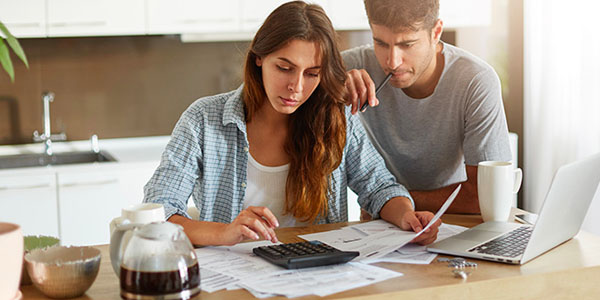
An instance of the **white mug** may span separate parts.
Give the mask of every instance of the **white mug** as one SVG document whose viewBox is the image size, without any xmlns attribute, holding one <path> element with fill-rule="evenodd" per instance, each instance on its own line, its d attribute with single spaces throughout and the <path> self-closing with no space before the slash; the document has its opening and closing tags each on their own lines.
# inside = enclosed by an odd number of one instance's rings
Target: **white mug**
<svg viewBox="0 0 600 300">
<path fill-rule="evenodd" d="M 513 195 L 519 191 L 522 180 L 522 170 L 513 166 L 511 162 L 491 161 L 486 161 L 478 163 L 477 179 L 479 204 L 482 217 L 484 222 L 493 221 L 508 221 L 510 214 L 513 199 Z"/>
<path fill-rule="evenodd" d="M 110 225 L 110 229 L 111 235 L 116 226 L 124 224 L 146 224 L 148 223 L 165 221 L 165 215 L 164 208 L 162 204 L 154 203 L 144 203 L 140 204 L 132 205 L 122 209 L 121 216 L 116 218 L 111 221 Z"/>
<path fill-rule="evenodd" d="M 22 231 L 19 225 L 10 223 L 0 223 L 0 299 L 18 299 L 19 291 L 19 284 L 21 277 L 24 250 L 23 249 L 24 245 Z"/>
</svg>

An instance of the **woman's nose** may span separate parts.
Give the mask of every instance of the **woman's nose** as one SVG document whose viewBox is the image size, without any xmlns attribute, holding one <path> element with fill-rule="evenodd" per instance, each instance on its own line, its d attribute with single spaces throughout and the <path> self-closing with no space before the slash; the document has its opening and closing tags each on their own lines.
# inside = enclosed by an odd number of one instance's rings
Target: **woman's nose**
<svg viewBox="0 0 600 300">
<path fill-rule="evenodd" d="M 288 85 L 288 89 L 289 91 L 294 93 L 298 93 L 302 92 L 303 88 L 303 81 L 302 74 L 300 74 L 292 77 L 291 80 Z"/>
</svg>

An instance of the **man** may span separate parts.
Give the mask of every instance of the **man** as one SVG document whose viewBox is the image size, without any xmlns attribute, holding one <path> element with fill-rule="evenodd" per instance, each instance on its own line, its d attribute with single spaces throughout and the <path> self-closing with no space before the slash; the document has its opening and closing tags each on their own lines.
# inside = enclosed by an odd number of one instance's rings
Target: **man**
<svg viewBox="0 0 600 300">
<path fill-rule="evenodd" d="M 500 82 L 494 70 L 485 62 L 463 50 L 440 41 L 444 23 L 438 18 L 439 0 L 365 0 L 365 5 L 371 28 L 374 44 L 348 50 L 342 53 L 348 71 L 346 102 L 356 114 L 366 100 L 371 107 L 361 113 L 361 119 L 373 143 L 384 158 L 388 169 L 396 176 L 397 180 L 409 189 L 416 204 L 416 210 L 437 211 L 446 198 L 459 183 L 463 185 L 461 192 L 448 212 L 455 213 L 479 213 L 477 194 L 477 165 L 480 161 L 491 160 L 509 161 L 511 157 L 506 120 L 502 103 Z M 375 84 L 381 83 L 389 72 L 394 74 L 376 97 Z"/>
</svg>

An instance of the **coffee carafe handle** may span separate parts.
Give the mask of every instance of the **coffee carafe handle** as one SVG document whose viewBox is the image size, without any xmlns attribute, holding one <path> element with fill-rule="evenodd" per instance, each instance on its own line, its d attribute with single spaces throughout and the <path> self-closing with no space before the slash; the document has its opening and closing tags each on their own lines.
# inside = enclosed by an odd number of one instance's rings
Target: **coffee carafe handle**
<svg viewBox="0 0 600 300">
<path fill-rule="evenodd" d="M 110 254 L 111 263 L 114 271 L 118 278 L 120 275 L 120 266 L 123 254 L 129 240 L 131 232 L 136 228 L 142 225 L 139 224 L 124 223 L 124 224 L 116 225 L 114 229 L 111 234 L 111 239 L 109 248 Z M 128 238 L 124 239 L 125 236 L 128 236 Z"/>
</svg>

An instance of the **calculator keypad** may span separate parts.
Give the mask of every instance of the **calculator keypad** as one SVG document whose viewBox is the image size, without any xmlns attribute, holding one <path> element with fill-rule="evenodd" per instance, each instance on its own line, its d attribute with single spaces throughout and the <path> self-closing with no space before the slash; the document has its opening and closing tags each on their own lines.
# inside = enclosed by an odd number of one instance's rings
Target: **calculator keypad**
<svg viewBox="0 0 600 300">
<path fill-rule="evenodd" d="M 299 268 L 323 265 L 346 262 L 357 256 L 359 252 L 347 252 L 341 251 L 326 244 L 318 241 L 309 241 L 305 242 L 293 243 L 258 247 L 253 249 L 254 253 L 275 264 L 288 268 Z"/>
</svg>

